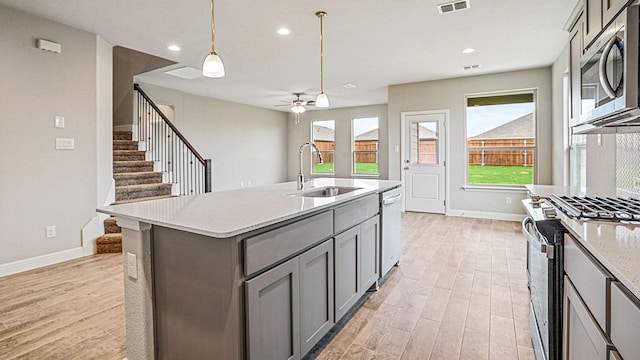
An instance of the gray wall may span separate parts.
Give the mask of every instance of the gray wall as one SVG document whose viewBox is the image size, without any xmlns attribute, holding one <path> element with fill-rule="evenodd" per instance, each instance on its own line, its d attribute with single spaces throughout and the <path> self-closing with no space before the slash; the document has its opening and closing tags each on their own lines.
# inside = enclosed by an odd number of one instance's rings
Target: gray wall
<svg viewBox="0 0 640 360">
<path fill-rule="evenodd" d="M 461 189 L 465 184 L 466 159 L 465 148 L 466 140 L 465 119 L 465 95 L 472 94 L 533 88 L 537 89 L 537 147 L 535 184 L 551 184 L 552 180 L 551 157 L 552 153 L 551 110 L 551 67 L 477 76 L 390 86 L 388 100 L 389 144 L 389 179 L 400 179 L 401 154 L 394 151 L 396 145 L 400 145 L 400 133 L 401 111 L 438 110 L 449 109 L 450 115 L 447 126 L 450 153 L 446 155 L 450 174 L 447 185 L 450 196 L 447 200 L 449 209 L 458 214 L 463 215 L 471 213 L 516 214 L 524 213 L 519 199 L 524 197 L 525 193 L 521 191 L 486 191 Z M 512 205 L 506 205 L 506 196 L 512 197 Z"/>
<path fill-rule="evenodd" d="M 106 148 L 103 137 L 97 133 L 105 127 L 96 125 L 98 120 L 105 122 L 111 119 L 109 104 L 105 105 L 104 92 L 110 90 L 105 69 L 112 66 L 107 45 L 95 35 L 8 8 L 0 6 L 0 42 L 3 48 L 0 54 L 0 66 L 3 70 L 0 85 L 0 172 L 0 227 L 2 231 L 0 238 L 0 266 L 19 261 L 58 253 L 57 259 L 81 256 L 81 229 L 94 216 L 98 195 L 97 184 L 101 184 L 102 195 L 111 173 L 109 169 L 98 170 L 97 162 L 103 163 L 110 160 L 98 156 L 97 147 Z M 58 54 L 36 49 L 36 41 L 39 37 L 62 44 L 62 52 Z M 57 138 L 75 138 L 75 150 L 55 150 L 55 140 Z M 62 129 L 53 127 L 55 115 L 64 115 L 67 125 Z M 57 238 L 45 238 L 46 225 L 57 225 Z"/>
<path fill-rule="evenodd" d="M 296 125 L 294 116 L 290 113 L 288 121 L 288 148 L 287 152 L 289 156 L 288 167 L 288 180 L 295 180 L 298 172 L 299 162 L 298 151 L 300 146 L 311 139 L 311 122 L 318 120 L 335 120 L 336 127 L 335 132 L 336 141 L 334 157 L 335 177 L 342 178 L 351 178 L 351 120 L 354 118 L 379 117 L 379 179 L 387 179 L 388 173 L 387 110 L 387 105 L 370 106 L 325 110 L 318 110 L 308 111 L 300 115 L 300 122 Z M 310 157 L 306 148 L 303 155 L 303 168 L 305 176 L 309 177 L 310 169 Z M 316 175 L 319 177 L 327 175 Z"/>
<path fill-rule="evenodd" d="M 287 156 L 286 150 L 287 136 L 286 113 L 220 100 L 198 96 L 158 86 L 140 83 L 140 85 L 154 102 L 174 107 L 175 124 L 203 157 L 212 160 L 212 191 L 218 191 L 248 186 L 270 184 L 285 181 Z"/>
</svg>

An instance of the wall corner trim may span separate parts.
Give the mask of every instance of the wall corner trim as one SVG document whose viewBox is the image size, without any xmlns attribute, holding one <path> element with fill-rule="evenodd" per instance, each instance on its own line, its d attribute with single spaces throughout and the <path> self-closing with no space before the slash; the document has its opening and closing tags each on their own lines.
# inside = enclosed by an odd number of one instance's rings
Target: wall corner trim
<svg viewBox="0 0 640 360">
<path fill-rule="evenodd" d="M 43 255 L 26 259 L 3 264 L 0 264 L 0 277 L 6 276 L 42 267 L 70 260 L 82 257 L 84 256 L 82 246 L 57 252 Z"/>
</svg>

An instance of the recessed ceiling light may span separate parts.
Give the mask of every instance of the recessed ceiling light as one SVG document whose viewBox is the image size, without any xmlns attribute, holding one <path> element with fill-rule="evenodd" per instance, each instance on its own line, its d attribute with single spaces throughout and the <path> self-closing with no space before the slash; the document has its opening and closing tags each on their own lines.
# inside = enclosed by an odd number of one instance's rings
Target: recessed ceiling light
<svg viewBox="0 0 640 360">
<path fill-rule="evenodd" d="M 476 51 L 476 49 L 472 48 L 466 48 L 461 51 L 466 54 L 472 53 Z"/>
<path fill-rule="evenodd" d="M 291 32 L 288 28 L 282 27 L 278 29 L 277 32 L 280 35 L 287 35 L 291 33 Z"/>
<path fill-rule="evenodd" d="M 168 50 L 173 51 L 179 51 L 182 49 L 179 46 L 175 45 L 171 45 L 167 47 Z"/>
<path fill-rule="evenodd" d="M 341 85 L 345 88 L 346 88 L 350 89 L 358 87 L 355 84 L 351 83 L 346 83 Z"/>
</svg>

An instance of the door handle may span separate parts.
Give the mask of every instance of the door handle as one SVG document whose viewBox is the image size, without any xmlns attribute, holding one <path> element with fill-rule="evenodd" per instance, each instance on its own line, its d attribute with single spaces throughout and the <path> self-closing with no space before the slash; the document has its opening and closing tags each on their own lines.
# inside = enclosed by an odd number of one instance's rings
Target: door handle
<svg viewBox="0 0 640 360">
<path fill-rule="evenodd" d="M 599 62 L 599 79 L 604 91 L 609 98 L 613 99 L 617 98 L 615 92 L 618 89 L 613 89 L 606 74 L 606 61 L 610 52 L 611 52 L 613 48 L 620 40 L 618 36 L 615 36 L 609 40 L 604 49 Z"/>
<path fill-rule="evenodd" d="M 405 166 L 407 167 L 404 167 L 404 170 L 409 170 L 409 166 Z"/>
</svg>

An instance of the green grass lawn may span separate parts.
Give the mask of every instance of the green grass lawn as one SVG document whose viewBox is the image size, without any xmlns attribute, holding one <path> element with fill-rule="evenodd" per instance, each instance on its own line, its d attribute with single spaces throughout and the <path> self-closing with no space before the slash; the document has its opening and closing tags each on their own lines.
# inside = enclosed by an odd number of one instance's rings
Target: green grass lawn
<svg viewBox="0 0 640 360">
<path fill-rule="evenodd" d="M 378 163 L 365 163 L 357 162 L 355 168 L 355 174 L 378 174 Z M 313 173 L 334 173 L 334 162 L 329 162 L 331 163 L 315 164 L 314 165 Z"/>
<path fill-rule="evenodd" d="M 533 167 L 511 166 L 469 165 L 469 173 L 468 184 L 505 184 L 509 185 L 518 184 L 533 184 Z"/>
</svg>

